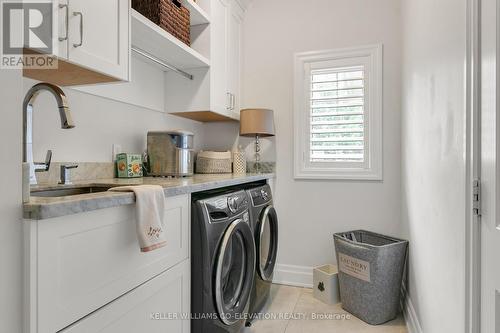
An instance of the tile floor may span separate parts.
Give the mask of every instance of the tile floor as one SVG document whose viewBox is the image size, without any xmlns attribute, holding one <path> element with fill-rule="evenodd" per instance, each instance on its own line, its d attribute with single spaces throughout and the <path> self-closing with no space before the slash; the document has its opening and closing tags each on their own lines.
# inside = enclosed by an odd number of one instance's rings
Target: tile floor
<svg viewBox="0 0 500 333">
<path fill-rule="evenodd" d="M 293 287 L 278 285 L 273 285 L 271 292 L 271 302 L 267 309 L 266 316 L 273 316 L 273 318 L 260 320 L 254 323 L 252 327 L 243 329 L 241 333 L 321 333 L 325 332 L 346 333 L 408 333 L 402 316 L 388 323 L 378 326 L 371 326 L 342 310 L 341 305 L 328 305 L 314 298 L 311 289 Z M 330 314 L 337 317 L 333 319 L 312 319 L 313 314 Z M 274 318 L 276 316 L 282 314 L 295 314 L 297 318 Z"/>
</svg>

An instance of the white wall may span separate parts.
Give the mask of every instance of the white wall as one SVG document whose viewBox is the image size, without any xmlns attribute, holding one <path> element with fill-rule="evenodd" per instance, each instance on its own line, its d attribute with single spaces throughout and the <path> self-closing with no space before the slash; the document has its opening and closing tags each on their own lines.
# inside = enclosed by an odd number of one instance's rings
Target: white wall
<svg viewBox="0 0 500 333">
<path fill-rule="evenodd" d="M 411 301 L 425 333 L 464 332 L 465 256 L 465 157 L 465 103 L 466 0 L 403 0 L 403 67 L 404 76 L 402 130 L 402 191 L 403 203 L 402 218 L 405 236 L 410 239 L 410 275 L 409 293 Z"/>
<path fill-rule="evenodd" d="M 54 161 L 69 162 L 111 162 L 112 148 L 113 143 L 121 144 L 123 152 L 142 153 L 146 146 L 146 135 L 149 130 L 165 130 L 181 128 L 195 132 L 195 148 L 199 149 L 203 145 L 204 139 L 203 124 L 173 116 L 164 113 L 164 74 L 155 66 L 133 59 L 132 74 L 133 83 L 102 85 L 80 90 L 68 88 L 62 88 L 66 92 L 76 128 L 68 130 L 60 129 L 59 116 L 53 99 L 48 93 L 44 93 L 39 96 L 34 107 L 34 158 L 43 161 L 46 151 L 52 148 Z M 36 81 L 24 79 L 24 92 L 28 90 Z M 106 97 L 95 96 L 99 94 Z"/>
<path fill-rule="evenodd" d="M 21 186 L 21 168 L 22 152 L 21 148 L 22 130 L 22 114 L 21 110 L 22 98 L 22 84 L 21 73 L 16 70 L 0 70 L 0 138 L 0 162 L 2 169 L 0 176 L 1 189 L 0 194 L 0 332 L 10 332 L 14 333 L 21 332 L 22 300 L 22 258 L 23 254 L 21 224 L 22 211 L 21 206 L 22 199 Z"/>
<path fill-rule="evenodd" d="M 267 107 L 275 110 L 277 137 L 264 142 L 264 159 L 277 161 L 276 204 L 280 220 L 279 274 L 300 283 L 310 279 L 309 267 L 334 261 L 332 233 L 357 228 L 364 228 L 392 235 L 403 235 L 411 240 L 409 293 L 425 333 L 463 331 L 464 249 L 464 202 L 465 198 L 464 127 L 465 0 L 358 0 L 317 0 L 311 1 L 255 0 L 247 12 L 243 28 L 243 107 Z M 384 182 L 328 181 L 294 181 L 293 176 L 293 61 L 294 52 L 363 45 L 384 43 Z M 125 151 L 142 152 L 147 130 L 181 128 L 195 131 L 197 147 L 230 148 L 237 139 L 238 124 L 203 125 L 161 113 L 161 94 L 148 90 L 148 100 L 141 101 L 141 97 L 109 92 L 110 97 L 127 99 L 132 105 L 65 88 L 77 127 L 71 130 L 60 130 L 53 100 L 42 94 L 35 107 L 35 157 L 41 159 L 47 149 L 54 149 L 54 161 L 111 161 L 111 144 L 120 143 Z M 21 79 L 18 72 L 1 71 L 0 75 L 2 110 L 0 156 L 3 167 L 0 213 L 1 260 L 0 289 L 0 332 L 19 332 L 21 323 L 21 235 L 20 216 L 21 106 L 22 94 L 35 82 Z M 152 74 L 148 65 L 137 65 L 145 70 L 134 73 L 139 86 L 164 89 L 162 78 Z M 404 55 L 403 119 L 401 119 L 401 49 L 403 43 Z M 251 139 L 242 139 L 244 146 L 251 150 Z M 404 30 L 401 34 L 401 8 Z M 292 274 L 282 275 L 288 269 Z"/>
<path fill-rule="evenodd" d="M 400 216 L 400 49 L 400 0 L 316 0 L 312 1 L 266 0 L 255 0 L 246 13 L 243 28 L 243 107 L 266 107 L 275 110 L 276 131 L 275 148 L 269 147 L 265 153 L 265 160 L 270 160 L 270 154 L 276 154 L 277 176 L 275 195 L 280 222 L 280 242 L 278 278 L 299 283 L 312 283 L 309 267 L 335 261 L 332 233 L 362 228 L 399 236 Z M 384 43 L 384 182 L 334 181 L 297 181 L 293 179 L 293 146 L 293 56 L 295 52 L 348 47 L 376 43 Z M 208 144 L 223 146 L 220 140 L 213 140 L 208 133 L 232 133 L 237 136 L 237 126 L 215 125 L 207 128 Z M 290 270 L 298 274 L 281 274 L 286 270 Z"/>
</svg>

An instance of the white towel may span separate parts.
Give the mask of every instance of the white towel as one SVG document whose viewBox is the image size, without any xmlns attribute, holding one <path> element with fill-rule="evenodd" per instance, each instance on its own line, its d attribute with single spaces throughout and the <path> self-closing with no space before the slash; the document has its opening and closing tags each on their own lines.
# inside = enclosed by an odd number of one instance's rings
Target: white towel
<svg viewBox="0 0 500 333">
<path fill-rule="evenodd" d="M 165 214 L 165 200 L 164 191 L 161 186 L 153 185 L 141 185 L 139 186 L 125 186 L 112 188 L 108 191 L 125 192 L 134 192 L 136 199 L 136 228 L 141 252 L 148 252 L 162 247 L 166 245 L 166 237 L 164 228 L 165 224 L 164 218 Z"/>
</svg>

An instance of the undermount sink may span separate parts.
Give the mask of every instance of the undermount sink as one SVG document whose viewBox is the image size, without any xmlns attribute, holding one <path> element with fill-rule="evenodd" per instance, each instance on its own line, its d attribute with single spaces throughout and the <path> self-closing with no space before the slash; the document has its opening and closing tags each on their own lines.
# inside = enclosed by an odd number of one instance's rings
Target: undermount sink
<svg viewBox="0 0 500 333">
<path fill-rule="evenodd" d="M 112 187 L 108 186 L 80 186 L 82 187 L 60 188 L 49 189 L 39 190 L 31 190 L 31 197 L 61 197 L 78 195 L 105 192 Z"/>
</svg>

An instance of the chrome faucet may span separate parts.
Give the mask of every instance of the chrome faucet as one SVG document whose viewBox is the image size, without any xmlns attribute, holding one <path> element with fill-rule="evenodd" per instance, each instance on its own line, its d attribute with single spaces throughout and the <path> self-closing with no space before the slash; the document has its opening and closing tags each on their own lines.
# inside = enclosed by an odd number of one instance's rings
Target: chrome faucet
<svg viewBox="0 0 500 333">
<path fill-rule="evenodd" d="M 68 106 L 66 96 L 60 88 L 54 85 L 47 83 L 40 83 L 33 86 L 27 93 L 24 100 L 23 105 L 23 162 L 29 163 L 30 167 L 30 184 L 36 184 L 37 182 L 35 172 L 49 171 L 52 154 L 50 150 L 47 152 L 46 161 L 42 163 L 35 163 L 33 157 L 33 104 L 40 92 L 44 91 L 48 91 L 55 97 L 60 117 L 62 129 L 70 129 L 75 127 L 72 119 L 70 110 Z"/>
<path fill-rule="evenodd" d="M 70 164 L 68 165 L 61 165 L 60 168 L 60 179 L 59 184 L 66 185 L 72 184 L 70 176 L 70 169 L 74 169 L 79 167 L 78 166 L 77 164 Z"/>
</svg>

